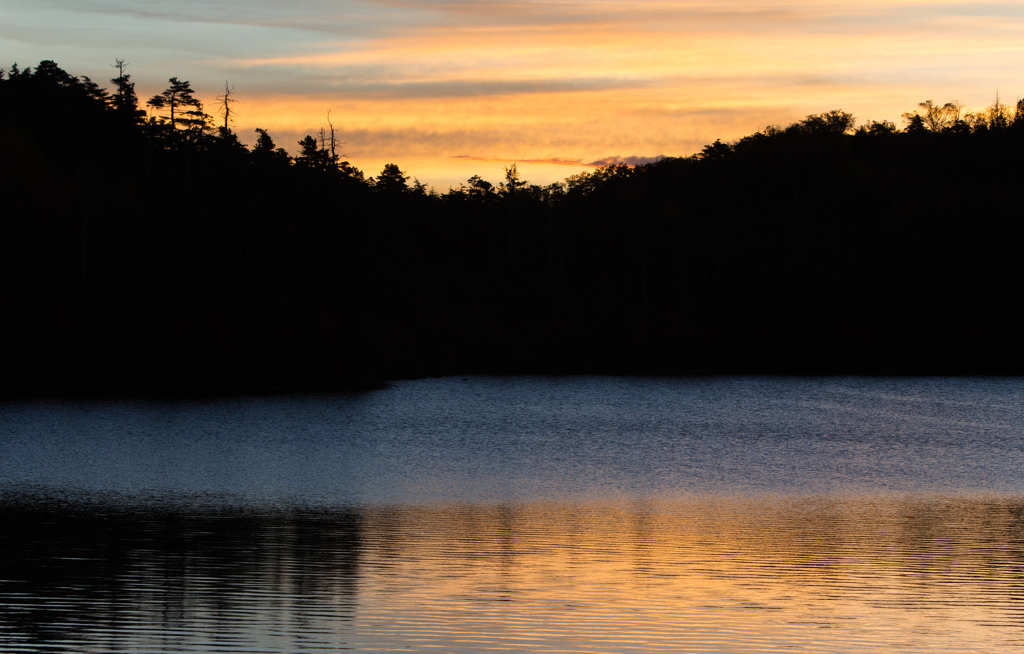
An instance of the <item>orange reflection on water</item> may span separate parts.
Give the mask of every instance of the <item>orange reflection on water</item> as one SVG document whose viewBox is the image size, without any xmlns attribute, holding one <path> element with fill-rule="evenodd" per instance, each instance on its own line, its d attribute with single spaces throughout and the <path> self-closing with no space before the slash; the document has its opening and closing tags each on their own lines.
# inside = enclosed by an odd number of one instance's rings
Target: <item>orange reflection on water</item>
<svg viewBox="0 0 1024 654">
<path fill-rule="evenodd" d="M 996 651 L 1012 649 L 1024 636 L 1021 502 L 1003 499 L 867 498 L 863 499 L 726 500 L 618 505 L 460 506 L 369 510 L 364 516 L 356 644 L 477 652 L 490 650 L 607 652 L 642 651 L 777 651 L 794 647 L 806 651 Z"/>
</svg>

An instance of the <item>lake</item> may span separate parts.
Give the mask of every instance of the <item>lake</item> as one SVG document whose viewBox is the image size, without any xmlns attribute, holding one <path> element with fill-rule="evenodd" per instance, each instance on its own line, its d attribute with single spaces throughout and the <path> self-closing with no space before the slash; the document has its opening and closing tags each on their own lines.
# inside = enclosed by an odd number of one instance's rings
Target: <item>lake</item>
<svg viewBox="0 0 1024 654">
<path fill-rule="evenodd" d="M 787 378 L 471 377 L 405 381 L 369 393 L 191 401 L 23 401 L 0 404 L 0 651 L 21 652 L 731 652 L 992 652 L 1024 650 L 1024 380 L 976 378 Z"/>
</svg>

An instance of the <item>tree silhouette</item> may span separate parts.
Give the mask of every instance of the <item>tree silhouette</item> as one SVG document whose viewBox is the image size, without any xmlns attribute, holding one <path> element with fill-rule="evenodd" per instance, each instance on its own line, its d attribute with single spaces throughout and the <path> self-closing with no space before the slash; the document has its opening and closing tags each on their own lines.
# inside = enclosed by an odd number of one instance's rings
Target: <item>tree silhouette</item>
<svg viewBox="0 0 1024 654">
<path fill-rule="evenodd" d="M 160 115 L 160 121 L 169 124 L 172 130 L 180 128 L 190 131 L 202 130 L 209 125 L 209 116 L 203 112 L 202 102 L 195 97 L 189 81 L 179 81 L 175 76 L 169 79 L 170 86 L 161 93 L 152 97 L 146 104 L 158 111 L 167 111 L 165 115 Z"/>
<path fill-rule="evenodd" d="M 513 163 L 498 188 L 477 176 L 439 196 L 391 163 L 370 180 L 341 161 L 330 113 L 324 131 L 302 140 L 294 161 L 259 127 L 255 145 L 245 149 L 230 131 L 233 106 L 218 137 L 185 119 L 198 108 L 188 83 L 176 80 L 150 106 L 161 114 L 148 122 L 137 121 L 138 101 L 124 62 L 118 59 L 111 93 L 46 61 L 25 70 L 13 65 L 0 79 L 0 169 L 6 188 L 0 275 L 0 300 L 7 309 L 0 332 L 0 393 L 95 388 L 147 392 L 165 389 L 238 392 L 326 388 L 405 376 L 475 372 L 665 372 L 1012 373 L 1024 371 L 1023 311 L 1013 299 L 1024 282 L 1019 257 L 1024 104 L 997 104 L 957 118 L 958 104 L 920 103 L 901 129 L 889 121 L 868 121 L 853 132 L 853 116 L 838 110 L 808 116 L 787 126 L 772 126 L 728 144 L 716 140 L 698 153 L 641 165 L 602 166 L 546 188 L 526 183 Z"/>
<path fill-rule="evenodd" d="M 268 131 L 261 128 L 256 128 L 255 132 L 259 135 L 256 142 L 253 146 L 252 153 L 254 161 L 258 163 L 266 163 L 275 162 L 279 164 L 287 164 L 291 162 L 291 159 L 285 150 L 277 147 Z"/>
<path fill-rule="evenodd" d="M 918 124 L 914 121 L 915 128 L 919 124 L 921 128 L 937 133 L 951 128 L 961 120 L 962 104 L 955 100 L 938 106 L 931 100 L 927 100 L 918 104 L 918 111 L 903 113 L 903 118 L 908 124 L 908 130 L 916 115 L 920 120 Z"/>
<path fill-rule="evenodd" d="M 339 165 L 340 157 L 345 156 L 338 152 L 338 148 L 345 143 L 337 140 L 335 127 L 330 118 L 331 109 L 327 111 L 327 117 L 328 129 L 321 128 L 321 148 L 329 153 L 330 157 L 330 162 L 335 165 Z M 346 161 L 344 165 L 348 165 Z"/>
<path fill-rule="evenodd" d="M 891 135 L 895 135 L 898 131 L 894 123 L 887 120 L 879 121 L 871 120 L 858 128 L 858 132 L 874 136 Z"/>
<path fill-rule="evenodd" d="M 219 115 L 224 118 L 224 122 L 222 128 L 225 132 L 229 130 L 232 121 L 236 113 L 231 106 L 239 101 L 233 97 L 234 91 L 234 87 L 229 85 L 227 81 L 224 82 L 224 93 L 217 97 L 219 105 Z"/>
<path fill-rule="evenodd" d="M 34 73 L 31 73 L 37 82 L 48 83 L 65 88 L 72 88 L 80 85 L 80 80 L 76 77 L 71 75 L 62 69 L 54 62 L 50 60 L 44 60 L 39 63 Z M 25 71 L 26 75 L 30 74 L 31 69 Z"/>
<path fill-rule="evenodd" d="M 327 170 L 332 164 L 331 158 L 329 153 L 313 135 L 307 135 L 303 140 L 298 142 L 300 149 L 300 153 L 295 158 L 295 164 L 302 168 L 320 170 Z"/>
<path fill-rule="evenodd" d="M 522 188 L 526 186 L 528 182 L 522 179 L 515 163 L 513 163 L 509 166 L 504 168 L 505 172 L 505 182 L 502 183 L 500 188 L 503 195 L 514 196 Z"/>
<path fill-rule="evenodd" d="M 732 151 L 732 146 L 723 143 L 717 139 L 713 144 L 706 145 L 698 156 L 701 160 L 708 160 L 712 161 L 725 159 Z"/>
<path fill-rule="evenodd" d="M 468 180 L 470 193 L 478 195 L 485 196 L 493 193 L 494 189 L 493 185 L 489 182 L 482 179 L 479 175 L 475 175 Z"/>
<path fill-rule="evenodd" d="M 853 129 L 855 122 L 854 116 L 841 110 L 834 110 L 826 113 L 808 115 L 805 119 L 791 126 L 792 130 L 811 135 L 826 135 L 839 136 L 847 133 Z"/>
<path fill-rule="evenodd" d="M 146 113 L 138 107 L 138 96 L 135 91 L 135 84 L 131 81 L 131 77 L 126 71 L 128 65 L 123 59 L 116 59 L 113 67 L 117 69 L 118 76 L 110 80 L 115 86 L 114 92 L 110 97 L 110 106 L 122 122 L 134 124 L 140 122 Z"/>
<path fill-rule="evenodd" d="M 385 165 L 382 171 L 377 177 L 374 183 L 374 188 L 380 192 L 392 194 L 403 193 L 408 190 L 408 186 L 407 182 L 409 178 L 399 167 L 397 164 L 390 163 Z"/>
</svg>

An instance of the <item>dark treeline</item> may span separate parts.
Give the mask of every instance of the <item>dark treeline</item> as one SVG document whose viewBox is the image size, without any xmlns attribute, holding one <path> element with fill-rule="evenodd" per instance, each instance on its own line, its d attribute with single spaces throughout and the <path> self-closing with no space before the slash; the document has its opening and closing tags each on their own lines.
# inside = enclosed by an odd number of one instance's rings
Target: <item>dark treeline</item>
<svg viewBox="0 0 1024 654">
<path fill-rule="evenodd" d="M 922 103 L 903 129 L 884 121 L 855 128 L 851 115 L 836 110 L 726 144 L 716 141 L 694 157 L 665 159 L 643 167 L 611 166 L 543 187 L 522 181 L 513 165 L 498 186 L 476 177 L 440 195 L 409 179 L 395 164 L 370 178 L 344 161 L 333 125 L 299 143 L 301 153 L 291 158 L 264 129 L 251 149 L 231 130 L 232 90 L 226 86 L 219 120 L 208 115 L 188 84 L 172 77 L 167 91 L 143 103 L 120 61 L 110 91 L 45 61 L 33 69 L 10 68 L 0 78 L 0 177 L 2 181 L 2 394 L 257 392 L 353 388 L 401 377 L 469 373 L 719 373 L 1024 374 L 1019 291 L 1024 275 L 1019 254 L 1024 186 L 1024 103 L 964 115 L 957 104 Z"/>
</svg>

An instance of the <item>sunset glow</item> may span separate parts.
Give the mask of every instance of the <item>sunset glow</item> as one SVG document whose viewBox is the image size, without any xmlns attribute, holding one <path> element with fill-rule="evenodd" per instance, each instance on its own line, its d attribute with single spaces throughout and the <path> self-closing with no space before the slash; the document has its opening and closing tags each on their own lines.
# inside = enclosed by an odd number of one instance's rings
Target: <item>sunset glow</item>
<svg viewBox="0 0 1024 654">
<path fill-rule="evenodd" d="M 211 111 L 225 80 L 233 84 L 239 100 L 236 132 L 251 143 L 255 126 L 270 130 L 278 145 L 294 152 L 296 140 L 325 126 L 328 111 L 344 142 L 349 161 L 372 176 L 388 161 L 442 192 L 475 174 L 499 182 L 503 167 L 515 161 L 530 182 L 549 183 L 601 162 L 692 154 L 714 139 L 733 140 L 771 124 L 787 124 L 810 114 L 841 108 L 859 119 L 894 120 L 923 100 L 959 100 L 972 109 L 990 104 L 997 94 L 1012 102 L 1024 84 L 1024 9 L 1018 2 L 924 1 L 837 3 L 809 0 L 785 2 L 672 0 L 627 2 L 595 0 L 501 2 L 349 1 L 174 3 L 95 0 L 80 2 L 0 0 L 5 19 L 0 31 L 4 67 L 53 59 L 68 71 L 106 82 L 115 57 L 127 60 L 142 99 L 160 91 L 170 75 L 190 80 Z"/>
</svg>

